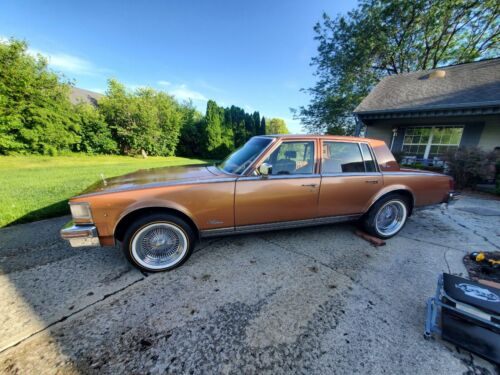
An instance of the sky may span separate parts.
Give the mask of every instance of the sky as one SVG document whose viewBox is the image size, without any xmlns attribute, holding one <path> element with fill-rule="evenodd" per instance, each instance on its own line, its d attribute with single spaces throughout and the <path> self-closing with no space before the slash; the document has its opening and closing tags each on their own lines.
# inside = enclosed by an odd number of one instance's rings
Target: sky
<svg viewBox="0 0 500 375">
<path fill-rule="evenodd" d="M 104 93 L 109 78 L 116 78 L 131 89 L 146 86 L 168 92 L 180 100 L 190 100 L 204 114 L 208 98 L 223 106 L 237 105 L 249 112 L 258 111 L 264 116 L 284 118 L 292 133 L 303 132 L 300 122 L 293 119 L 290 109 L 309 103 L 309 96 L 299 89 L 311 87 L 315 81 L 310 61 L 316 53 L 313 28 L 324 11 L 331 16 L 345 13 L 357 5 L 355 0 L 279 0 L 222 1 L 218 0 L 108 1 L 48 1 L 0 0 L 0 39 L 12 37 L 28 41 L 30 52 L 40 53 L 48 57 L 51 68 L 74 82 L 77 87 Z"/>
</svg>

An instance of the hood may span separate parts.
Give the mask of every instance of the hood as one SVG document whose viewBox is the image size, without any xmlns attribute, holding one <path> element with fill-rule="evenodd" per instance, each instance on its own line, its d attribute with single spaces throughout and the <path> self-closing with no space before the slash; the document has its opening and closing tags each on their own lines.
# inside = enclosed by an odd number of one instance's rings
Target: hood
<svg viewBox="0 0 500 375">
<path fill-rule="evenodd" d="M 89 187 L 79 195 L 114 192 L 118 191 L 131 190 L 173 184 L 186 184 L 214 180 L 222 178 L 231 178 L 231 176 L 224 173 L 214 166 L 178 166 L 174 167 L 168 167 L 149 169 L 144 169 L 120 176 L 109 178 L 104 178 Z"/>
</svg>

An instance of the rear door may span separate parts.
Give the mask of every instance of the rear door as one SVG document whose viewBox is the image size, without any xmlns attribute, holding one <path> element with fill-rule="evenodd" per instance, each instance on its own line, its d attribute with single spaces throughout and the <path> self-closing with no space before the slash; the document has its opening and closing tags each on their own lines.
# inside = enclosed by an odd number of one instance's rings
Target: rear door
<svg viewBox="0 0 500 375">
<path fill-rule="evenodd" d="M 320 217 L 351 215 L 363 213 L 367 210 L 371 199 L 383 186 L 383 179 L 374 160 L 373 154 L 368 144 L 355 142 L 322 140 L 321 149 L 322 153 L 321 162 L 321 185 L 318 210 Z"/>
</svg>

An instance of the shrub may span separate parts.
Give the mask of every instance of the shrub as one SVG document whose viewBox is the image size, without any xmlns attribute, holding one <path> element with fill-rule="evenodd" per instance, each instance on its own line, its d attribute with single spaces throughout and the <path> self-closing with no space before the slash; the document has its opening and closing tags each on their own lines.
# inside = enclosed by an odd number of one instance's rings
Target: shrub
<svg viewBox="0 0 500 375">
<path fill-rule="evenodd" d="M 445 155 L 445 159 L 447 163 L 448 173 L 455 179 L 455 183 L 458 188 L 473 187 L 478 183 L 484 180 L 492 178 L 492 166 L 494 165 L 496 157 L 494 152 L 487 152 L 475 147 L 461 147 L 452 151 Z"/>
</svg>

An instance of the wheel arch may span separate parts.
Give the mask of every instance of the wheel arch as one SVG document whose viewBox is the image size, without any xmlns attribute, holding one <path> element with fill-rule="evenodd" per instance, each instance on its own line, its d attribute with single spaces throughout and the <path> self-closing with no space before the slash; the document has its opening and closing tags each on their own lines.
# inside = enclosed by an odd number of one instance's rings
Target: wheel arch
<svg viewBox="0 0 500 375">
<path fill-rule="evenodd" d="M 409 209 L 408 216 L 411 216 L 415 205 L 415 196 L 413 192 L 407 187 L 403 186 L 397 186 L 390 189 L 385 189 L 375 196 L 370 203 L 368 208 L 365 212 L 369 212 L 373 205 L 381 199 L 391 194 L 398 194 L 403 196 L 407 198 L 410 206 Z"/>
<path fill-rule="evenodd" d="M 192 229 L 199 237 L 199 230 L 194 220 L 185 213 L 177 209 L 169 207 L 151 206 L 147 207 L 138 208 L 127 213 L 122 217 L 120 218 L 115 227 L 113 234 L 114 238 L 119 241 L 123 241 L 124 236 L 127 229 L 130 224 L 139 218 L 145 215 L 151 214 L 158 213 L 168 214 L 176 216 L 184 220 Z"/>
</svg>

